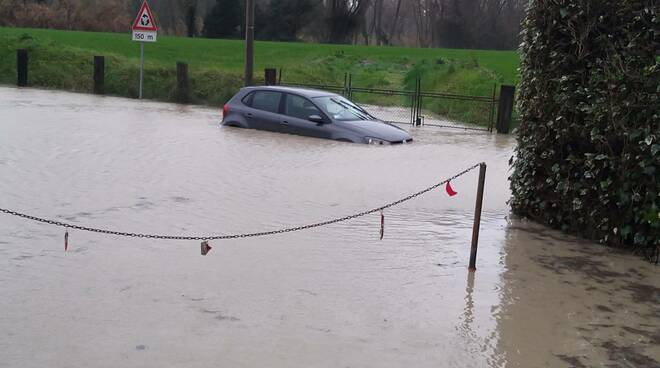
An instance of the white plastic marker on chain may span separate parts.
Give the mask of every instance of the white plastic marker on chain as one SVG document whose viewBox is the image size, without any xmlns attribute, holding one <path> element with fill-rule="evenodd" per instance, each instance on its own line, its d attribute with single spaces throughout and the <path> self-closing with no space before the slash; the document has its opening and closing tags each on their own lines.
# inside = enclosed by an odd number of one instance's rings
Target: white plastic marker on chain
<svg viewBox="0 0 660 368">
<path fill-rule="evenodd" d="M 202 241 L 201 244 L 201 255 L 204 256 L 208 254 L 208 253 L 212 248 L 208 243 L 208 241 Z"/>
</svg>

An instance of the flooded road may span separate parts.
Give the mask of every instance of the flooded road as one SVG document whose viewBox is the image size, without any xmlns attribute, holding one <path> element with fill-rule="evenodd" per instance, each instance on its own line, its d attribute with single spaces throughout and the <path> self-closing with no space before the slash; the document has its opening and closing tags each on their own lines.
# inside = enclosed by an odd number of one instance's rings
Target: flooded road
<svg viewBox="0 0 660 368">
<path fill-rule="evenodd" d="M 198 235 L 267 231 L 345 216 L 394 201 L 440 181 L 482 160 L 487 163 L 486 187 L 476 274 L 466 272 L 478 174 L 475 170 L 451 182 L 458 196 L 437 190 L 385 211 L 385 239 L 379 240 L 379 214 L 314 229 L 266 237 L 211 242 L 213 249 L 206 258 L 199 255 L 199 242 L 134 239 L 70 230 L 68 253 L 63 251 L 63 229 L 0 214 L 0 367 L 199 367 L 220 366 L 243 367 L 652 367 L 660 362 L 660 279 L 657 268 L 638 258 L 569 237 L 526 221 L 511 218 L 508 205 L 508 164 L 515 142 L 513 137 L 430 128 L 411 128 L 414 144 L 386 147 L 365 146 L 218 126 L 220 110 L 32 89 L 0 88 L 0 207 L 80 225 L 132 232 Z"/>
</svg>

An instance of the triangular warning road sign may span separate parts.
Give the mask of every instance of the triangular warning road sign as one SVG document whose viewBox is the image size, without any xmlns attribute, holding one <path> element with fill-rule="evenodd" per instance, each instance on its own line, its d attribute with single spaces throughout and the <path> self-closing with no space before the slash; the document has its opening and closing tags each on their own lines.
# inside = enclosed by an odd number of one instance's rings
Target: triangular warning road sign
<svg viewBox="0 0 660 368">
<path fill-rule="evenodd" d="M 145 0 L 142 4 L 135 20 L 133 23 L 132 30 L 145 31 L 157 31 L 157 27 L 152 13 L 150 8 Z"/>
</svg>

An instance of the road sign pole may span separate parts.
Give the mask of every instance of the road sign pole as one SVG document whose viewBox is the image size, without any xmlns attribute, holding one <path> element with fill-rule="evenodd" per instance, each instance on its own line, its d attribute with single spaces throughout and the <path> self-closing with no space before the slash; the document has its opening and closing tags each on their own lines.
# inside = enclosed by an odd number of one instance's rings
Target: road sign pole
<svg viewBox="0 0 660 368">
<path fill-rule="evenodd" d="M 143 79 L 144 59 L 144 42 L 140 42 L 140 66 L 139 87 L 139 99 L 142 99 L 143 93 Z"/>
<path fill-rule="evenodd" d="M 138 98 L 142 100 L 143 94 L 144 57 L 144 42 L 156 42 L 157 38 L 157 32 L 158 28 L 153 15 L 146 1 L 144 0 L 135 20 L 131 28 L 132 32 L 132 40 L 135 41 L 140 42 L 140 62 Z"/>
</svg>

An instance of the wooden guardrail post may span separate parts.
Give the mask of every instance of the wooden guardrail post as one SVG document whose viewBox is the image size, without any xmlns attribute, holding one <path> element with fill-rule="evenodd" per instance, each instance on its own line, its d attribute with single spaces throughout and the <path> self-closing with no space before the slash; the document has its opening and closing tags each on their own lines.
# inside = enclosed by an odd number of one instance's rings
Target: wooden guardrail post
<svg viewBox="0 0 660 368">
<path fill-rule="evenodd" d="M 181 62 L 177 62 L 177 97 L 176 99 L 178 103 L 188 103 L 190 100 L 189 82 L 188 75 L 188 64 Z"/>
<path fill-rule="evenodd" d="M 94 56 L 94 72 L 93 79 L 94 83 L 93 90 L 94 94 L 104 94 L 105 90 L 104 85 L 105 80 L 104 76 L 105 64 L 105 60 L 104 56 Z"/>
<path fill-rule="evenodd" d="M 24 87 L 28 85 L 28 49 L 18 49 L 17 52 L 17 85 L 20 87 Z"/>
<path fill-rule="evenodd" d="M 272 68 L 268 68 L 264 69 L 265 85 L 276 85 L 277 83 L 277 73 L 276 69 Z"/>
<path fill-rule="evenodd" d="M 510 129 L 511 119 L 514 103 L 515 87 L 510 85 L 502 85 L 500 91 L 499 105 L 498 110 L 496 127 L 498 133 L 503 134 L 508 134 Z"/>
<path fill-rule="evenodd" d="M 479 175 L 474 219 L 473 227 L 471 248 L 469 264 L 469 271 L 476 271 L 476 256 L 477 254 L 481 214 L 482 210 L 483 198 L 483 194 L 485 181 L 486 165 L 484 162 L 479 165 Z"/>
</svg>

